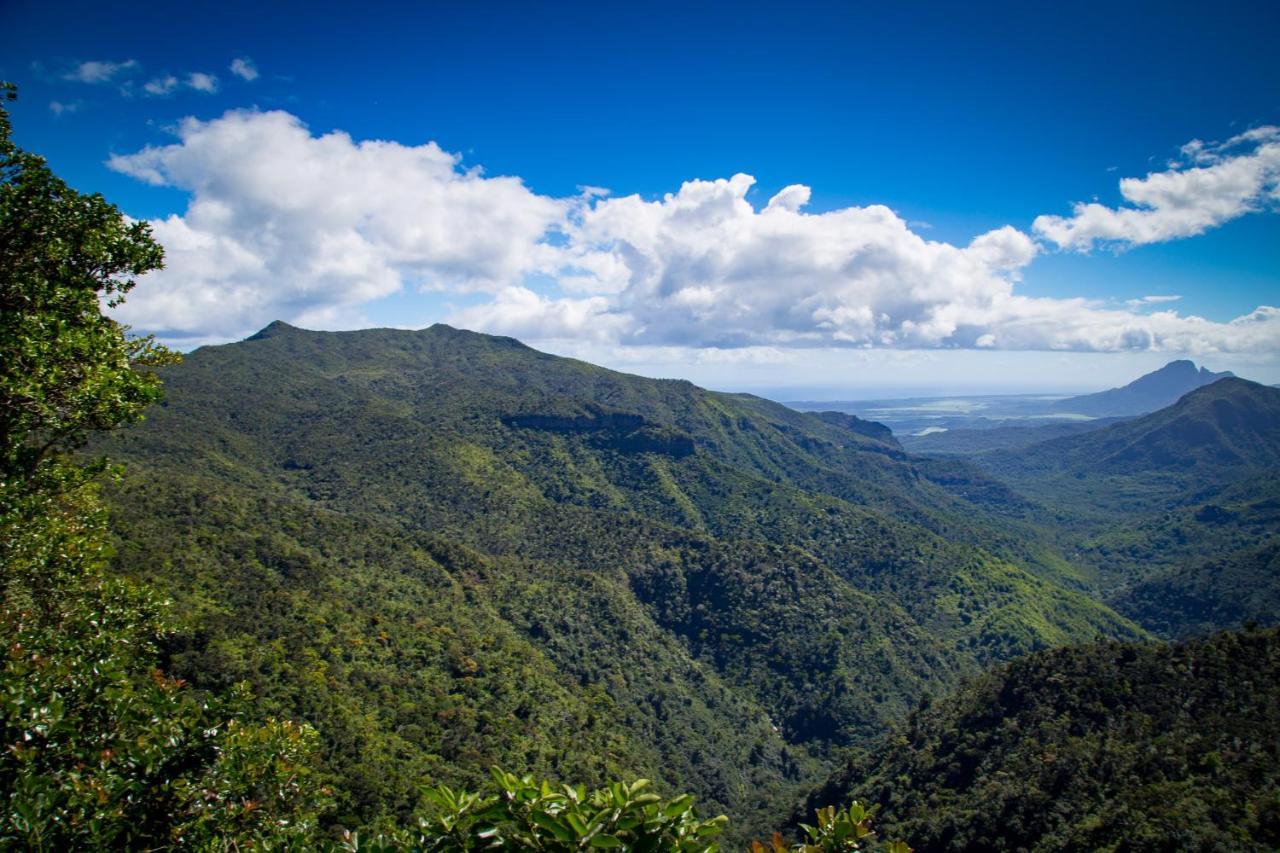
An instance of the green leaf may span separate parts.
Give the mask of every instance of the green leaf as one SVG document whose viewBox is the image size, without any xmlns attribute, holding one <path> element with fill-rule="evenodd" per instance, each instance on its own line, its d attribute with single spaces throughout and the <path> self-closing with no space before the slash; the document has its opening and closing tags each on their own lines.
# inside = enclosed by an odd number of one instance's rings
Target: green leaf
<svg viewBox="0 0 1280 853">
<path fill-rule="evenodd" d="M 589 843 L 591 847 L 602 848 L 613 848 L 622 846 L 622 842 L 617 838 L 611 835 L 605 834 L 598 834 L 591 838 Z"/>
</svg>

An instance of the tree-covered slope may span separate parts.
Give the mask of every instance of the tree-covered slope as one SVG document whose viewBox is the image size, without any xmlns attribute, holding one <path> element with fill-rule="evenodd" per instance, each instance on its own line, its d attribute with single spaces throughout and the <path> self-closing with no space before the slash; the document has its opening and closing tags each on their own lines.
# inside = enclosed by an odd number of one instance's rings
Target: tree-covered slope
<svg viewBox="0 0 1280 853">
<path fill-rule="evenodd" d="M 747 818 L 786 783 L 814 770 L 803 749 L 789 751 L 768 721 L 768 711 L 728 687 L 713 669 L 691 658 L 675 638 L 657 628 L 614 577 L 490 557 L 430 535 L 397 530 L 223 483 L 170 478 L 137 464 L 114 502 L 121 531 L 117 560 L 168 591 L 179 603 L 187 624 L 168 644 L 168 664 L 174 674 L 207 689 L 247 680 L 266 713 L 298 715 L 322 728 L 339 809 L 331 819 L 350 828 L 378 821 L 404 821 L 416 803 L 419 782 L 475 786 L 494 765 L 517 767 L 567 780 L 603 780 L 619 773 L 642 774 L 674 792 L 696 786 L 707 810 L 729 808 Z M 664 738 L 659 726 L 680 732 Z"/>
<path fill-rule="evenodd" d="M 879 824 L 887 835 L 907 838 L 917 851 L 1192 850 L 1216 851 L 1275 850 L 1280 838 L 1280 630 L 1221 634 L 1176 645 L 1104 643 L 1037 653 L 983 675 L 947 699 L 920 709 L 876 751 L 857 757 L 810 800 L 815 806 L 850 795 L 881 807 Z"/>
<path fill-rule="evenodd" d="M 1013 452 L 978 457 L 987 469 L 1031 496 L 1041 497 L 1078 482 L 1064 497 L 1075 499 L 1083 489 L 1094 489 L 1129 478 L 1132 483 L 1146 486 L 1150 497 L 1176 499 L 1268 469 L 1280 468 L 1280 390 L 1236 378 L 1225 378 L 1191 392 L 1171 406 L 1148 415 L 1097 430 L 1050 440 Z M 1102 492 L 1095 497 L 1104 508 L 1124 508 L 1128 494 L 1110 495 Z"/>
<path fill-rule="evenodd" d="M 1034 514 L 1093 580 L 1094 589 L 1103 600 L 1161 636 L 1174 637 L 1238 627 L 1248 621 L 1280 625 L 1280 581 L 1267 554 L 1280 538 L 1280 390 L 1229 377 L 1197 389 L 1166 409 L 1099 430 L 1040 443 L 1024 449 L 972 457 L 992 475 L 1042 508 Z"/>
<path fill-rule="evenodd" d="M 1110 605 L 1161 636 L 1177 638 L 1209 633 L 1225 626 L 1233 627 L 1251 624 L 1273 625 L 1280 621 L 1280 538 L 1270 534 L 1262 544 L 1255 544 L 1229 551 L 1215 557 L 1186 560 L 1162 571 L 1152 573 L 1112 594 Z"/>
<path fill-rule="evenodd" d="M 131 467 L 134 488 L 114 494 L 122 567 L 138 567 L 197 614 L 176 664 L 194 681 L 253 676 L 281 712 L 335 720 L 330 766 L 346 768 L 338 755 L 400 755 L 403 772 L 378 774 L 379 762 L 336 779 L 356 819 L 398 812 L 414 775 L 447 765 L 460 778 L 472 778 L 493 761 L 591 782 L 615 768 L 653 775 L 738 818 L 768 809 L 833 749 L 876 736 L 924 693 L 996 659 L 1080 639 L 1139 636 L 1142 631 L 1100 604 L 1024 568 L 1008 534 L 986 526 L 982 506 L 958 501 L 935 481 L 956 471 L 907 456 L 884 431 L 857 419 L 802 414 L 755 397 L 710 393 L 684 382 L 641 379 L 537 352 L 514 341 L 450 329 L 313 333 L 275 324 L 247 342 L 199 350 L 164 375 L 168 400 L 150 418 L 105 449 Z M 545 716 L 524 710 L 493 672 L 530 680 L 548 698 Z M 478 671 L 468 674 L 432 636 L 440 627 L 454 631 Z M 319 671 L 333 680 L 329 707 L 313 696 Z M 567 739 L 553 720 L 596 720 Z M 966 468 L 976 494 L 1001 488 Z M 296 555 L 312 571 L 292 572 L 278 552 Z M 455 564 L 439 556 L 439 548 L 471 556 Z"/>
</svg>

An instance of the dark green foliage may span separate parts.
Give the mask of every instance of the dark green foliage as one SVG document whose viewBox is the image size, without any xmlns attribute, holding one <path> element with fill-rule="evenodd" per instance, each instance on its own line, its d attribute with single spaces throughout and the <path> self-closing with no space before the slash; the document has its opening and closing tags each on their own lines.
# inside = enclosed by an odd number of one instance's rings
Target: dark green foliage
<svg viewBox="0 0 1280 853">
<path fill-rule="evenodd" d="M 911 848 L 901 840 L 879 845 L 872 824 L 872 816 L 875 809 L 868 809 L 856 801 L 843 808 L 828 806 L 816 809 L 813 825 L 801 824 L 804 840 L 796 844 L 789 844 L 781 834 L 775 831 L 768 845 L 753 840 L 748 847 L 749 853 L 823 853 L 827 851 L 852 851 L 873 849 L 882 850 L 886 853 L 912 853 Z"/>
<path fill-rule="evenodd" d="M 844 412 L 832 411 L 820 411 L 814 413 L 815 417 L 826 422 L 875 439 L 882 442 L 891 443 L 895 440 L 892 430 L 888 427 L 877 422 L 866 420 Z"/>
<path fill-rule="evenodd" d="M 327 799 L 312 778 L 316 736 L 308 727 L 252 716 L 243 690 L 224 699 L 195 693 L 157 667 L 159 642 L 165 629 L 162 604 L 150 590 L 104 570 L 110 547 L 93 477 L 103 465 L 76 466 L 64 452 L 83 443 L 88 433 L 136 420 L 160 392 L 157 377 L 135 368 L 169 359 L 148 341 L 130 341 L 119 326 L 100 313 L 100 298 L 115 303 L 133 286 L 130 277 L 159 265 L 161 254 L 143 224 L 131 224 L 99 196 L 80 196 L 50 173 L 41 159 L 13 146 L 6 112 L 0 108 L 0 650 L 0 846 L 38 850 L 285 845 L 310 836 Z"/>
<path fill-rule="evenodd" d="M 1106 643 L 1043 652 L 1013 662 L 974 680 L 949 699 L 920 708 L 876 753 L 859 757 L 811 800 L 819 804 L 852 795 L 880 806 L 885 832 L 908 838 L 918 850 L 1273 850 L 1280 839 L 1280 630 L 1218 635 L 1173 646 Z"/>
<path fill-rule="evenodd" d="M 118 522 L 129 538 L 120 545 L 120 556 L 149 577 L 167 578 L 172 592 L 188 609 L 190 629 L 169 642 L 170 666 L 194 683 L 214 687 L 246 679 L 272 713 L 294 712 L 322 730 L 339 800 L 335 822 L 349 826 L 406 821 L 416 802 L 416 785 L 425 778 L 452 785 L 475 785 L 493 764 L 596 784 L 625 772 L 642 772 L 674 786 L 696 776 L 715 803 L 740 798 L 739 766 L 756 753 L 755 784 L 763 785 L 784 771 L 780 743 L 767 726 L 763 709 L 736 697 L 713 673 L 695 663 L 607 578 L 564 572 L 532 563 L 490 558 L 434 537 L 393 531 L 332 513 L 306 510 L 223 486 L 215 490 L 139 476 L 122 496 L 122 507 L 146 506 L 160 515 L 118 512 Z M 200 511 L 177 530 L 171 521 L 194 507 Z M 274 520 L 271 531 L 260 527 L 262 517 Z M 667 726 L 680 736 L 662 738 Z"/>
<path fill-rule="evenodd" d="M 721 835 L 729 820 L 723 815 L 704 820 L 698 814 L 689 794 L 666 799 L 653 792 L 650 781 L 612 782 L 590 793 L 584 786 L 554 785 L 529 775 L 519 776 L 494 768 L 488 796 L 443 786 L 427 787 L 422 791 L 425 806 L 414 830 L 399 829 L 369 839 L 347 832 L 337 849 L 351 853 L 387 853 L 401 850 L 455 852 L 479 850 L 538 850 L 558 853 L 602 849 L 642 853 L 668 852 L 719 853 Z M 756 841 L 749 844 L 750 853 L 837 853 L 872 849 L 892 853 L 912 853 L 904 842 L 879 844 L 872 826 L 872 811 L 855 802 L 844 808 L 828 807 L 818 809 L 814 826 L 803 826 L 805 840 L 792 846 L 775 832 L 768 847 Z"/>
<path fill-rule="evenodd" d="M 1280 543 L 1280 479 L 1271 471 L 1222 487 L 1209 488 L 1164 511 L 1106 526 L 1098 533 L 1085 537 L 1079 546 L 1079 557 L 1105 569 L 1103 591 L 1111 605 L 1163 637 L 1177 638 L 1241 626 L 1251 621 L 1264 625 L 1280 624 L 1280 577 L 1273 558 Z"/>
<path fill-rule="evenodd" d="M 583 786 L 555 785 L 495 769 L 491 773 L 496 794 L 485 796 L 443 786 L 426 788 L 423 793 L 429 812 L 419 819 L 416 831 L 399 831 L 363 844 L 358 835 L 349 837 L 342 849 L 350 851 L 414 850 L 429 851 L 510 850 L 573 851 L 593 849 L 613 849 L 643 853 L 715 853 L 719 850 L 718 839 L 728 819 L 723 816 L 701 820 L 688 794 L 665 800 L 650 790 L 652 784 L 644 778 L 628 783 L 614 782 L 591 792 Z"/>
<path fill-rule="evenodd" d="M 43 158 L 20 149 L 12 142 L 9 115 L 0 107 L 0 353 L 0 478 L 32 477 L 41 463 L 59 451 L 82 444 L 89 430 L 105 430 L 138 419 L 144 407 L 159 398 L 159 382 L 153 374 L 132 369 L 130 365 L 164 362 L 167 355 L 148 339 L 127 339 L 117 323 L 101 314 L 100 303 L 117 304 L 134 285 L 133 277 L 161 265 L 162 250 L 150 237 L 148 224 L 127 221 L 116 207 L 99 196 L 76 193 L 46 167 Z"/>
<path fill-rule="evenodd" d="M 1226 552 L 1221 557 L 1189 562 L 1150 576 L 1114 595 L 1112 605 L 1160 635 L 1170 637 L 1185 637 L 1212 632 L 1224 626 L 1241 626 L 1251 623 L 1270 625 L 1280 621 L 1280 538 L 1272 537 L 1266 545 Z"/>
</svg>

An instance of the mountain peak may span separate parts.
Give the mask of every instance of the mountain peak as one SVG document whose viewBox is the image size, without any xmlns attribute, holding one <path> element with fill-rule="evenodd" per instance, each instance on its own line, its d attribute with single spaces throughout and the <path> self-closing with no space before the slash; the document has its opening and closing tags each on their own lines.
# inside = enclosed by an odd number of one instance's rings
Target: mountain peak
<svg viewBox="0 0 1280 853">
<path fill-rule="evenodd" d="M 1191 360 L 1179 359 L 1170 362 L 1155 371 L 1146 374 L 1122 387 L 1060 401 L 1053 406 L 1056 410 L 1100 417 L 1140 415 L 1170 406 L 1189 391 L 1234 375 L 1229 372 L 1213 372 L 1204 367 L 1198 367 Z"/>
<path fill-rule="evenodd" d="M 1188 359 L 1179 359 L 1170 362 L 1158 369 L 1139 378 L 1125 387 L 1129 387 L 1157 377 L 1162 378 L 1184 377 L 1188 379 L 1207 378 L 1211 381 L 1222 378 L 1235 376 L 1231 371 L 1214 372 L 1203 366 L 1197 367 L 1195 363 Z"/>
<path fill-rule="evenodd" d="M 259 331 L 246 339 L 249 341 L 266 339 L 280 336 L 286 334 L 296 333 L 306 331 L 280 320 L 275 320 Z"/>
<path fill-rule="evenodd" d="M 1202 366 L 1200 369 L 1199 373 L 1201 377 L 1214 377 L 1214 381 L 1221 378 L 1236 378 L 1234 373 L 1230 371 L 1224 371 L 1215 373 Z"/>
<path fill-rule="evenodd" d="M 1193 361 L 1186 359 L 1177 359 L 1169 362 L 1165 365 L 1157 370 L 1145 375 L 1136 381 L 1141 381 L 1141 379 L 1157 375 L 1168 375 L 1180 373 L 1197 373 L 1204 370 L 1204 368 L 1197 368 Z"/>
</svg>

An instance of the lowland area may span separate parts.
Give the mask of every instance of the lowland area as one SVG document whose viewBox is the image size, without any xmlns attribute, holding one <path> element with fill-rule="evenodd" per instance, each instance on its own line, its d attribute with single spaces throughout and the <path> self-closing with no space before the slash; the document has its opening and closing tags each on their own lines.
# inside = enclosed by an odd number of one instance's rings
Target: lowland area
<svg viewBox="0 0 1280 853">
<path fill-rule="evenodd" d="M 846 411 L 800 411 L 755 396 L 710 392 L 683 381 L 645 379 L 538 352 L 514 340 L 448 328 L 320 333 L 275 323 L 243 342 L 199 349 L 161 372 L 167 397 L 140 423 L 93 445 L 128 472 L 107 490 L 116 567 L 170 595 L 181 622 L 162 647 L 164 671 L 208 692 L 247 682 L 259 714 L 309 722 L 321 735 L 320 772 L 333 798 L 319 825 L 379 832 L 408 822 L 421 807 L 421 783 L 483 790 L 493 767 L 587 786 L 644 776 L 663 794 L 691 793 L 702 815 L 729 815 L 728 847 L 810 820 L 815 806 L 875 803 L 878 835 L 925 850 L 1124 849 L 1271 849 L 1280 844 L 1280 552 L 1280 390 L 1177 363 L 1101 400 L 1054 401 L 1068 419 L 954 428 L 908 439 Z"/>
</svg>

